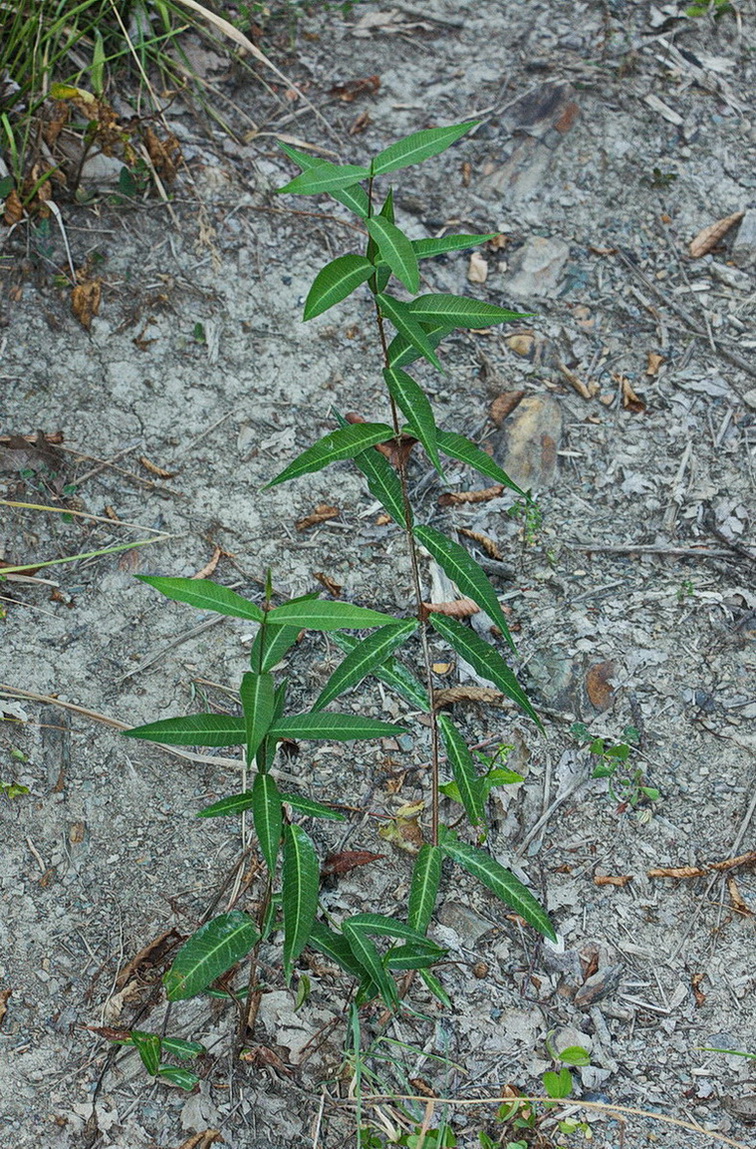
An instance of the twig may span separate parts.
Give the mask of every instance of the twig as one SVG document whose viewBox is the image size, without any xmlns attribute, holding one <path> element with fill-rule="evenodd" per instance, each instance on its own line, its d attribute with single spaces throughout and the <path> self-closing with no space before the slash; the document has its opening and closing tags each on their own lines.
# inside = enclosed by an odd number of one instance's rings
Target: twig
<svg viewBox="0 0 756 1149">
<path fill-rule="evenodd" d="M 119 684 L 140 673 L 162 659 L 165 654 L 187 641 L 225 620 L 225 615 L 217 615 L 208 619 L 187 631 L 147 658 L 138 665 L 121 676 L 118 680 Z"/>
<path fill-rule="evenodd" d="M 606 553 L 629 554 L 633 553 L 665 555 L 683 557 L 732 557 L 730 551 L 691 547 L 673 547 L 660 544 L 628 544 L 618 545 L 590 544 L 580 544 L 568 543 L 567 546 L 571 549 L 586 553 Z"/>
<path fill-rule="evenodd" d="M 121 526 L 144 531 L 162 536 L 165 532 L 161 530 L 118 519 L 112 519 L 106 516 L 98 516 L 88 512 L 79 511 L 66 507 L 51 507 L 46 505 L 0 499 L 0 506 L 4 506 L 42 511 L 52 513 L 65 514 L 115 526 Z"/>
</svg>

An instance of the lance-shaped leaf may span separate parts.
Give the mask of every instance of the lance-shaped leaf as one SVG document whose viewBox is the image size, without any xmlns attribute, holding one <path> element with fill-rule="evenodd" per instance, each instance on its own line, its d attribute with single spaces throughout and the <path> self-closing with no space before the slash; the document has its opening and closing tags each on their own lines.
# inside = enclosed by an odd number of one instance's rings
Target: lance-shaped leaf
<svg viewBox="0 0 756 1149">
<path fill-rule="evenodd" d="M 434 320 L 458 327 L 467 328 L 479 328 L 491 325 L 525 318 L 526 314 L 513 312 L 494 305 L 470 297 L 445 294 L 427 294 L 412 300 L 408 306 L 413 315 L 418 319 L 425 321 Z"/>
<path fill-rule="evenodd" d="M 556 935 L 548 916 L 535 897 L 520 880 L 483 850 L 458 840 L 454 834 L 448 833 L 443 838 L 441 846 L 443 853 L 458 863 L 535 928 L 552 941 L 556 941 Z"/>
<path fill-rule="evenodd" d="M 347 602 L 311 599 L 305 601 L 291 601 L 270 611 L 267 616 L 269 625 L 297 626 L 301 629 L 328 631 L 340 629 L 360 629 L 388 625 L 399 626 L 403 620 L 388 614 L 357 606 Z"/>
<path fill-rule="evenodd" d="M 430 552 L 462 594 L 472 598 L 489 616 L 492 621 L 499 627 L 514 652 L 515 646 L 506 620 L 493 587 L 482 570 L 464 547 L 448 538 L 440 532 L 429 526 L 417 526 L 414 530 L 415 537 Z"/>
<path fill-rule="evenodd" d="M 286 793 L 281 795 L 282 801 L 287 803 L 294 810 L 303 815 L 337 821 L 345 821 L 345 816 L 340 812 L 312 799 L 297 795 Z"/>
<path fill-rule="evenodd" d="M 270 773 L 258 773 L 253 784 L 253 820 L 260 848 L 271 875 L 275 872 L 277 854 L 281 838 L 283 817 L 281 797 L 274 779 Z"/>
<path fill-rule="evenodd" d="M 429 968 L 444 957 L 447 951 L 428 944 L 424 946 L 410 943 L 392 948 L 385 956 L 384 965 L 387 970 L 392 971 L 416 970 Z"/>
<path fill-rule="evenodd" d="M 409 374 L 399 367 L 392 366 L 383 370 L 384 378 L 391 395 L 406 417 L 412 432 L 421 442 L 438 473 L 443 473 L 436 443 L 436 425 L 431 404 L 422 388 Z"/>
<path fill-rule="evenodd" d="M 382 313 L 389 319 L 400 334 L 427 360 L 440 371 L 444 370 L 426 333 L 418 321 L 409 310 L 409 305 L 390 296 L 382 293 L 375 296 Z"/>
<path fill-rule="evenodd" d="M 250 808 L 254 805 L 254 790 L 249 790 L 239 794 L 226 797 L 202 809 L 196 816 L 203 817 L 232 816 Z M 283 793 L 279 795 L 281 803 L 285 802 L 298 813 L 308 816 L 322 818 L 337 821 L 345 821 L 344 815 L 338 811 L 320 803 L 312 799 L 288 793 Z"/>
<path fill-rule="evenodd" d="M 474 825 L 478 825 L 484 821 L 484 793 L 482 781 L 478 775 L 471 753 L 461 734 L 448 716 L 442 713 L 438 719 L 448 758 L 451 764 L 454 778 L 457 785 L 461 800 L 470 821 Z"/>
<path fill-rule="evenodd" d="M 269 770 L 275 757 L 278 739 L 269 731 L 257 752 L 256 763 L 259 772 L 264 773 Z M 285 707 L 288 681 L 284 678 L 276 688 L 274 699 L 274 710 L 273 725 L 282 717 Z"/>
<path fill-rule="evenodd" d="M 404 939 L 426 945 L 432 945 L 424 935 L 424 932 L 391 916 L 371 913 L 361 913 L 348 918 L 352 927 L 359 928 L 370 934 L 387 937 Z"/>
<path fill-rule="evenodd" d="M 195 997 L 246 955 L 258 941 L 259 935 L 248 915 L 238 911 L 231 911 L 213 918 L 194 933 L 179 951 L 170 969 L 163 978 L 169 1002 Z"/>
<path fill-rule="evenodd" d="M 430 992 L 437 998 L 446 1009 L 451 1010 L 453 1006 L 452 1001 L 437 978 L 427 968 L 420 971 L 420 977 L 425 983 Z"/>
<path fill-rule="evenodd" d="M 307 943 L 317 910 L 319 878 L 319 865 L 312 841 L 302 828 L 294 824 L 285 826 L 282 874 L 282 904 L 284 924 L 283 964 L 287 983 L 290 978 L 293 965 Z"/>
<path fill-rule="evenodd" d="M 179 577 L 169 577 L 138 575 L 135 577 L 158 590 L 168 598 L 189 604 L 203 610 L 207 610 L 224 615 L 252 620 L 260 622 L 264 616 L 262 609 L 233 591 L 210 580 Z"/>
<path fill-rule="evenodd" d="M 401 727 L 382 721 L 361 716 L 337 713 L 310 713 L 280 718 L 275 723 L 270 735 L 279 738 L 298 738 L 315 740 L 346 741 L 358 739 L 369 739 L 385 736 L 398 736 L 405 732 Z"/>
<path fill-rule="evenodd" d="M 374 176 L 380 175 L 419 163 L 444 151 L 458 139 L 476 126 L 481 121 L 471 121 L 466 123 L 418 131 L 394 143 L 379 153 L 372 161 L 371 170 Z"/>
<path fill-rule="evenodd" d="M 254 800 L 254 795 L 252 789 L 239 794 L 226 797 L 204 808 L 197 813 L 196 817 L 206 817 L 229 816 L 237 814 L 252 807 Z"/>
<path fill-rule="evenodd" d="M 369 211 L 369 200 L 365 190 L 359 183 L 351 187 L 338 190 L 332 190 L 328 193 L 334 199 L 343 204 L 360 217 L 367 218 Z M 302 152 L 279 140 L 277 145 L 303 170 L 309 170 L 323 162 L 321 158 Z"/>
<path fill-rule="evenodd" d="M 375 272 L 375 267 L 368 258 L 355 254 L 348 254 L 335 259 L 323 267 L 314 280 L 306 299 L 303 316 L 305 321 L 312 319 L 346 298 Z"/>
<path fill-rule="evenodd" d="M 414 618 L 395 625 L 383 627 L 357 644 L 331 676 L 312 707 L 313 711 L 320 710 L 335 698 L 370 674 L 417 629 L 418 623 Z"/>
<path fill-rule="evenodd" d="M 316 921 L 312 925 L 308 941 L 308 946 L 321 952 L 334 961 L 344 970 L 360 980 L 366 977 L 367 971 L 356 958 L 346 938 L 342 935 L 336 933 L 320 922 Z"/>
<path fill-rule="evenodd" d="M 426 934 L 435 906 L 440 882 L 442 854 L 439 847 L 426 842 L 420 849 L 415 861 L 408 902 L 408 924 L 422 934 Z"/>
<path fill-rule="evenodd" d="M 240 689 L 240 695 L 246 727 L 246 761 L 250 764 L 269 728 L 273 719 L 275 686 L 273 676 L 268 673 L 260 674 L 252 671 L 243 673 Z"/>
<path fill-rule="evenodd" d="M 358 926 L 353 926 L 350 919 L 346 919 L 342 924 L 342 931 L 347 940 L 353 955 L 358 964 L 366 970 L 371 980 L 377 987 L 381 996 L 388 1007 L 393 1009 L 398 1003 L 398 995 L 395 983 L 385 970 L 380 952 L 365 931 Z"/>
<path fill-rule="evenodd" d="M 422 357 L 422 352 L 401 334 L 397 334 L 388 346 L 388 361 L 391 366 L 398 367 L 404 367 Z M 421 323 L 420 326 L 432 347 L 436 348 L 443 338 L 454 330 L 454 327 L 443 323 Z"/>
<path fill-rule="evenodd" d="M 382 453 L 373 448 L 354 456 L 353 461 L 366 478 L 369 490 L 396 522 L 401 524 L 405 523 L 405 516 L 408 511 L 411 520 L 411 508 L 405 506 L 403 498 L 401 484 L 396 472 Z M 333 413 L 340 426 L 345 427 L 350 425 L 334 407 Z"/>
<path fill-rule="evenodd" d="M 437 632 L 449 642 L 452 646 L 476 671 L 480 676 L 496 685 L 505 695 L 513 701 L 543 729 L 542 725 L 529 700 L 513 673 L 499 653 L 470 629 L 455 619 L 433 612 L 429 616 L 429 621 Z"/>
<path fill-rule="evenodd" d="M 477 235 L 451 235 L 438 238 L 430 238 L 411 241 L 413 249 L 418 259 L 432 257 L 452 251 L 462 250 L 481 245 L 495 238 L 498 233 Z"/>
<path fill-rule="evenodd" d="M 199 1075 L 183 1067 L 167 1065 L 159 1065 L 157 1076 L 187 1091 L 193 1090 L 200 1081 Z"/>
<path fill-rule="evenodd" d="M 262 673 L 272 670 L 281 660 L 296 641 L 302 628 L 297 626 L 268 625 L 260 627 L 250 650 L 250 664 L 253 670 Z"/>
<path fill-rule="evenodd" d="M 263 488 L 263 490 L 304 474 L 320 471 L 333 462 L 353 457 L 369 448 L 394 437 L 394 430 L 386 424 L 378 423 L 363 423 L 351 425 L 329 433 L 299 455 L 290 465 Z"/>
<path fill-rule="evenodd" d="M 357 165 L 337 165 L 322 160 L 277 190 L 277 194 L 315 195 L 320 193 L 340 191 L 348 188 L 370 177 L 370 170 Z"/>
<path fill-rule="evenodd" d="M 419 290 L 419 272 L 417 258 L 410 241 L 396 225 L 382 215 L 368 218 L 366 225 L 369 234 L 376 244 L 381 257 L 391 270 L 413 295 Z"/>
<path fill-rule="evenodd" d="M 383 665 L 373 671 L 374 675 L 393 689 L 408 701 L 411 705 L 424 712 L 430 712 L 430 707 L 427 692 L 421 682 L 402 664 L 390 656 Z M 353 636 L 338 632 L 334 632 L 332 639 L 343 650 L 351 652 L 357 644 L 359 640 Z"/>
<path fill-rule="evenodd" d="M 463 435 L 453 432 L 438 430 L 437 435 L 437 443 L 440 450 L 445 454 L 469 465 L 481 473 L 508 487 L 522 497 L 527 497 L 525 492 L 513 482 L 503 469 L 496 464 L 493 459 Z"/>
<path fill-rule="evenodd" d="M 153 1076 L 157 1074 L 160 1062 L 162 1043 L 159 1035 L 136 1030 L 131 1030 L 131 1042 L 136 1048 L 147 1073 Z"/>
<path fill-rule="evenodd" d="M 225 747 L 245 744 L 246 738 L 246 725 L 243 718 L 209 713 L 204 713 L 161 720 L 123 731 L 123 736 L 173 745 L 201 746 L 206 747 Z"/>
</svg>

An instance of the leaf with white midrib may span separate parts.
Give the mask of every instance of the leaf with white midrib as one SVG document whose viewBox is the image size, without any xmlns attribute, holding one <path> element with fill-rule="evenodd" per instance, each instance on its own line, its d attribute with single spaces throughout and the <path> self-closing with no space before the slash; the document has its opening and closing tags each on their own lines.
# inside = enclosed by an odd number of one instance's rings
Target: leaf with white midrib
<svg viewBox="0 0 756 1149">
<path fill-rule="evenodd" d="M 462 736 L 448 715 L 440 714 L 438 720 L 447 753 L 463 806 L 472 824 L 477 826 L 484 821 L 484 793 L 482 781 L 478 776 L 473 758 Z"/>
<path fill-rule="evenodd" d="M 356 254 L 349 254 L 336 258 L 321 269 L 312 284 L 305 303 L 303 318 L 307 321 L 321 314 L 345 299 L 374 273 L 375 267 L 367 258 Z"/>
<path fill-rule="evenodd" d="M 369 218 L 366 222 L 367 230 L 378 248 L 381 257 L 410 293 L 419 291 L 419 274 L 417 258 L 409 240 L 400 229 L 387 218 L 379 215 Z"/>
<path fill-rule="evenodd" d="M 273 676 L 269 673 L 260 674 L 249 670 L 243 674 L 240 689 L 240 694 L 246 726 L 246 760 L 249 765 L 263 740 L 273 720 L 275 687 Z"/>
<path fill-rule="evenodd" d="M 270 611 L 267 616 L 269 625 L 277 625 L 296 626 L 301 629 L 327 630 L 340 629 L 360 629 L 379 626 L 383 627 L 391 625 L 397 626 L 403 621 L 392 615 L 359 606 L 347 602 L 324 600 L 292 601 Z"/>
<path fill-rule="evenodd" d="M 410 312 L 407 304 L 384 293 L 380 293 L 375 297 L 381 311 L 391 322 L 400 334 L 406 338 L 438 371 L 445 371 L 427 335 L 420 324 Z"/>
<path fill-rule="evenodd" d="M 364 423 L 351 425 L 329 433 L 304 451 L 290 464 L 262 489 L 266 489 L 302 475 L 319 471 L 331 463 L 349 458 L 379 443 L 386 442 L 394 437 L 394 430 L 386 424 L 378 423 Z"/>
<path fill-rule="evenodd" d="M 257 773 L 253 785 L 253 820 L 261 851 L 272 876 L 275 872 L 277 855 L 282 833 L 282 804 L 275 780 L 269 773 Z"/>
<path fill-rule="evenodd" d="M 200 746 L 218 748 L 245 744 L 246 738 L 246 725 L 244 719 L 239 717 L 209 713 L 203 713 L 171 718 L 142 725 L 122 732 L 125 737 L 148 740 L 155 742 L 176 745 Z"/>
<path fill-rule="evenodd" d="M 527 497 L 525 492 L 513 482 L 503 469 L 496 464 L 493 459 L 473 443 L 466 437 L 458 433 L 438 430 L 437 435 L 438 448 L 444 453 L 475 468 L 478 472 L 499 482 L 523 497 Z"/>
<path fill-rule="evenodd" d="M 409 309 L 417 319 L 445 322 L 458 327 L 477 328 L 524 319 L 529 313 L 518 313 L 466 296 L 459 296 L 448 294 L 428 294 L 419 296 L 408 304 Z"/>
<path fill-rule="evenodd" d="M 164 979 L 168 1001 L 176 1001 L 196 996 L 247 954 L 257 942 L 259 935 L 249 916 L 239 911 L 232 911 L 215 917 L 197 930 L 182 947 Z"/>
<path fill-rule="evenodd" d="M 332 674 L 312 708 L 313 711 L 318 711 L 349 688 L 359 682 L 375 669 L 417 629 L 418 623 L 416 619 L 409 619 L 398 625 L 384 627 L 357 644 Z"/>
<path fill-rule="evenodd" d="M 437 429 L 431 404 L 425 393 L 416 380 L 401 368 L 396 366 L 392 366 L 383 370 L 384 378 L 391 395 L 406 417 L 413 433 L 421 442 L 438 473 L 442 473 L 436 438 Z"/>
<path fill-rule="evenodd" d="M 398 1003 L 398 992 L 392 978 L 388 976 L 384 968 L 380 953 L 365 931 L 357 927 L 353 927 L 349 918 L 342 923 L 342 931 L 348 942 L 356 961 L 367 970 L 370 977 L 378 988 L 382 998 L 389 1008 L 394 1008 Z"/>
<path fill-rule="evenodd" d="M 270 734 L 279 739 L 284 738 L 343 741 L 381 737 L 397 737 L 406 732 L 404 728 L 381 720 L 366 718 L 359 714 L 325 713 L 309 713 L 289 716 L 276 720 Z"/>
<path fill-rule="evenodd" d="M 136 578 L 156 589 L 170 599 L 192 605 L 201 610 L 208 610 L 219 614 L 248 619 L 260 622 L 264 616 L 261 608 L 229 589 L 208 579 L 194 579 L 190 578 L 137 575 Z"/>
<path fill-rule="evenodd" d="M 426 932 L 435 907 L 440 882 L 442 853 L 438 847 L 426 842 L 421 848 L 415 860 L 408 902 L 408 923 L 422 934 Z"/>
<path fill-rule="evenodd" d="M 284 832 L 284 851 L 282 871 L 282 902 L 284 925 L 283 963 L 287 982 L 290 978 L 293 964 L 306 945 L 317 910 L 319 875 L 319 865 L 312 842 L 303 829 L 296 825 L 286 825 Z"/>
<path fill-rule="evenodd" d="M 416 164 L 441 153 L 477 125 L 478 120 L 439 128 L 425 129 L 415 132 L 384 149 L 372 160 L 371 171 L 374 176 L 388 173 L 410 165 Z"/>
</svg>

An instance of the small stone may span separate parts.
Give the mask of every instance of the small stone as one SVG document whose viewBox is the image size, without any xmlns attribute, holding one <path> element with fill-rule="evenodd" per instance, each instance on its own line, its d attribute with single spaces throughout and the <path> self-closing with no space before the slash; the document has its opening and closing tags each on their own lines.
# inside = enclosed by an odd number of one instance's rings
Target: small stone
<svg viewBox="0 0 756 1149">
<path fill-rule="evenodd" d="M 562 415 L 560 403 L 551 396 L 537 395 L 527 397 L 521 401 L 500 432 L 494 438 L 494 457 L 512 479 L 525 490 L 541 490 L 551 485 L 556 476 L 557 462 L 557 453 L 562 433 Z"/>
<path fill-rule="evenodd" d="M 731 256 L 734 263 L 741 268 L 756 265 L 756 209 L 752 208 L 747 210 L 739 226 L 738 231 L 731 250 Z"/>
<path fill-rule="evenodd" d="M 493 928 L 493 924 L 462 904 L 451 900 L 445 900 L 439 912 L 438 919 L 441 924 L 453 930 L 467 947 L 474 945 L 481 937 Z"/>
<path fill-rule="evenodd" d="M 512 259 L 511 269 L 513 273 L 507 282 L 507 293 L 517 297 L 552 296 L 557 286 L 562 272 L 569 255 L 569 246 L 563 239 L 538 236 L 529 238 Z"/>
</svg>

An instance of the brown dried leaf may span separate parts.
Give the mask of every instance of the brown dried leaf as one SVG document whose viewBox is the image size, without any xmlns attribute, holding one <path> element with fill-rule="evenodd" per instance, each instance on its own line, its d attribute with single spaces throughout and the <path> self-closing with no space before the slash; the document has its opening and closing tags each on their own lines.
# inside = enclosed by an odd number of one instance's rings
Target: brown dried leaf
<svg viewBox="0 0 756 1149">
<path fill-rule="evenodd" d="M 643 414 L 646 410 L 646 404 L 635 392 L 629 380 L 626 376 L 614 373 L 612 377 L 621 387 L 622 401 L 623 408 L 627 409 L 636 414 Z"/>
<path fill-rule="evenodd" d="M 83 821 L 77 821 L 72 823 L 69 829 L 69 842 L 74 845 L 79 844 L 83 842 L 86 834 L 86 823 Z"/>
<path fill-rule="evenodd" d="M 151 941 L 136 954 L 119 972 L 116 978 L 115 985 L 117 989 L 121 988 L 138 973 L 143 974 L 162 964 L 167 954 L 186 938 L 176 929 L 172 928 Z"/>
<path fill-rule="evenodd" d="M 504 489 L 503 485 L 497 485 L 482 490 L 457 492 L 447 492 L 438 497 L 438 506 L 449 506 L 480 503 L 489 501 L 500 496 Z"/>
<path fill-rule="evenodd" d="M 63 431 L 48 433 L 40 431 L 35 432 L 37 433 L 18 436 L 0 435 L 0 445 L 7 445 L 13 442 L 24 442 L 36 445 L 56 445 L 61 444 L 64 440 Z"/>
<path fill-rule="evenodd" d="M 353 102 L 356 97 L 363 95 L 374 95 L 380 88 L 380 76 L 376 74 L 364 78 L 346 81 L 334 84 L 328 93 L 344 102 Z"/>
<path fill-rule="evenodd" d="M 472 174 L 472 166 L 469 161 L 464 161 L 461 166 L 462 182 L 462 187 L 469 187 L 471 182 Z"/>
<path fill-rule="evenodd" d="M 435 612 L 450 617 L 460 619 L 469 617 L 480 612 L 480 607 L 470 598 L 463 597 L 457 600 L 439 603 L 422 603 L 423 609 L 428 613 Z"/>
<path fill-rule="evenodd" d="M 691 242 L 689 246 L 689 253 L 692 258 L 699 258 L 713 250 L 724 236 L 733 226 L 744 218 L 745 212 L 741 211 L 719 220 L 703 229 Z"/>
<path fill-rule="evenodd" d="M 486 282 L 488 275 L 488 263 L 479 252 L 473 252 L 470 258 L 467 275 L 468 281 L 475 284 L 482 284 Z"/>
<path fill-rule="evenodd" d="M 6 1015 L 8 1006 L 7 1004 L 9 999 L 12 994 L 12 989 L 6 989 L 1 991 L 0 992 L 0 1028 L 2 1027 L 3 1021 Z"/>
<path fill-rule="evenodd" d="M 451 662 L 437 662 L 432 664 L 433 673 L 440 675 L 448 674 L 453 668 L 454 664 Z"/>
<path fill-rule="evenodd" d="M 297 521 L 294 525 L 298 531 L 303 531 L 327 521 L 339 517 L 340 511 L 338 507 L 325 504 L 319 504 L 312 513 Z"/>
<path fill-rule="evenodd" d="M 602 713 L 609 709 L 613 703 L 615 691 L 609 680 L 611 679 L 615 672 L 615 663 L 609 660 L 591 666 L 586 674 L 586 688 L 589 700 L 598 712 Z"/>
<path fill-rule="evenodd" d="M 79 283 L 72 288 L 71 297 L 72 312 L 77 321 L 88 331 L 91 327 L 92 320 L 99 312 L 101 297 L 101 279 L 97 278 Z"/>
<path fill-rule="evenodd" d="M 376 518 L 376 525 L 381 526 L 390 524 L 393 520 L 389 515 L 382 511 Z"/>
<path fill-rule="evenodd" d="M 340 597 L 343 587 L 342 585 L 337 583 L 329 576 L 323 572 L 313 572 L 313 577 L 319 581 L 332 596 L 336 598 Z"/>
<path fill-rule="evenodd" d="M 632 875 L 611 876 L 605 875 L 603 876 L 594 876 L 594 884 L 598 886 L 608 886 L 625 887 L 633 880 Z"/>
<path fill-rule="evenodd" d="M 707 995 L 700 989 L 701 983 L 706 975 L 700 972 L 693 975 L 691 979 L 691 985 L 694 995 L 696 1007 L 699 1008 L 705 1003 Z"/>
<path fill-rule="evenodd" d="M 740 892 L 739 887 L 733 874 L 727 874 L 726 881 L 733 909 L 741 915 L 750 917 L 754 914 L 747 905 Z"/>
<path fill-rule="evenodd" d="M 58 472 L 63 468 L 63 460 L 60 452 L 56 451 L 43 432 L 39 432 L 34 436 L 3 436 L 0 440 L 0 471 L 14 472 L 24 470 L 42 471 L 46 470 Z"/>
<path fill-rule="evenodd" d="M 409 817 L 398 815 L 385 825 L 379 828 L 378 832 L 380 837 L 394 845 L 399 849 L 410 854 L 417 854 L 424 843 L 424 837 L 417 816 Z"/>
<path fill-rule="evenodd" d="M 403 433 L 399 438 L 386 443 L 377 444 L 374 448 L 384 455 L 397 470 L 405 468 L 412 449 L 419 440 Z M 346 423 L 357 424 L 366 422 L 364 417 L 354 412 L 349 412 L 344 416 Z"/>
<path fill-rule="evenodd" d="M 139 456 L 138 460 L 144 468 L 157 477 L 164 479 L 175 477 L 178 472 L 172 472 L 160 467 L 145 456 Z"/>
<path fill-rule="evenodd" d="M 751 865 L 756 864 L 756 850 L 755 850 L 739 856 L 710 864 L 709 869 L 719 871 L 725 871 L 741 865 Z"/>
<path fill-rule="evenodd" d="M 661 867 L 653 869 L 647 871 L 647 877 L 652 878 L 656 877 L 682 879 L 703 877 L 708 872 L 705 868 L 692 866 L 684 866 L 680 867 Z"/>
<path fill-rule="evenodd" d="M 205 1131 L 194 1134 L 184 1141 L 177 1149 L 208 1149 L 213 1144 L 224 1141 L 220 1131 L 215 1129 L 206 1129 Z"/>
<path fill-rule="evenodd" d="M 598 392 L 599 388 L 597 383 L 593 381 L 589 384 L 584 383 L 579 377 L 564 364 L 560 361 L 558 365 L 560 371 L 576 392 L 581 395 L 584 399 L 592 399 Z"/>
<path fill-rule="evenodd" d="M 268 1047 L 258 1045 L 244 1049 L 240 1055 L 240 1059 L 260 1068 L 266 1066 L 285 1076 L 293 1076 L 293 1069 L 282 1060 L 280 1056 Z"/>
<path fill-rule="evenodd" d="M 217 567 L 220 558 L 223 553 L 221 548 L 216 544 L 212 557 L 204 567 L 194 575 L 190 576 L 193 579 L 202 579 L 209 578 L 214 572 Z"/>
<path fill-rule="evenodd" d="M 386 856 L 382 854 L 378 854 L 363 850 L 346 850 L 338 853 L 328 855 L 325 859 L 321 871 L 322 875 L 334 875 L 347 873 L 358 867 L 367 865 Z"/>
<path fill-rule="evenodd" d="M 136 572 L 141 569 L 143 558 L 141 549 L 135 548 L 131 548 L 120 555 L 118 562 L 118 570 L 125 572 Z"/>
<path fill-rule="evenodd" d="M 534 332 L 530 331 L 526 331 L 511 335 L 506 338 L 506 342 L 509 349 L 519 356 L 525 358 L 532 359 L 535 352 L 536 341 Z"/>
<path fill-rule="evenodd" d="M 650 377 L 654 377 L 658 375 L 659 370 L 661 366 L 665 361 L 665 356 L 658 353 L 649 351 L 647 354 L 647 358 L 646 375 Z"/>
<path fill-rule="evenodd" d="M 128 1029 L 106 1026 L 84 1025 L 84 1028 L 110 1041 L 124 1041 L 130 1038 L 132 1032 Z"/>
<path fill-rule="evenodd" d="M 461 702 L 485 703 L 494 704 L 502 700 L 505 696 L 498 689 L 463 685 L 433 692 L 433 704 L 435 710 Z"/>
<path fill-rule="evenodd" d="M 175 178 L 181 157 L 181 150 L 177 138 L 172 134 L 161 140 L 151 127 L 147 127 L 144 134 L 144 138 L 148 153 L 153 166 L 163 183 L 170 184 Z"/>
<path fill-rule="evenodd" d="M 4 212 L 3 220 L 6 225 L 12 226 L 18 223 L 24 216 L 24 208 L 20 197 L 14 187 L 5 199 Z"/>
<path fill-rule="evenodd" d="M 475 531 L 468 528 L 457 528 L 459 534 L 471 539 L 479 544 L 486 552 L 490 557 L 498 561 L 503 561 L 503 554 L 498 546 L 496 542 L 482 532 Z"/>
<path fill-rule="evenodd" d="M 489 408 L 489 416 L 496 426 L 500 427 L 509 414 L 514 410 L 525 396 L 525 392 L 520 390 L 501 392 L 492 402 Z"/>
<path fill-rule="evenodd" d="M 355 119 L 348 129 L 348 135 L 352 136 L 363 133 L 373 122 L 368 110 L 363 110 Z"/>
</svg>

